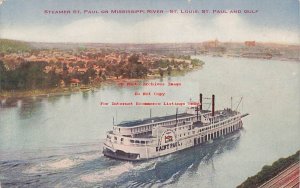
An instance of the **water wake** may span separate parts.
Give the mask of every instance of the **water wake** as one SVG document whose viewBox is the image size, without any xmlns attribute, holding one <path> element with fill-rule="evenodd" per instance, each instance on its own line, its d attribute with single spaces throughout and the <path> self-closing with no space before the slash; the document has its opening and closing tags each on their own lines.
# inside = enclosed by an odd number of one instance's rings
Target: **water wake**
<svg viewBox="0 0 300 188">
<path fill-rule="evenodd" d="M 39 173 L 55 171 L 59 171 L 66 170 L 87 162 L 98 159 L 104 155 L 98 152 L 94 153 L 92 153 L 88 152 L 90 153 L 77 154 L 73 156 L 65 156 L 62 158 L 55 158 L 51 160 L 38 162 L 38 164 L 34 164 L 29 168 L 24 171 L 24 173 L 30 173 L 34 174 L 35 173 Z"/>
<path fill-rule="evenodd" d="M 101 182 L 105 180 L 108 181 L 112 180 L 116 178 L 124 173 L 128 172 L 134 168 L 133 164 L 129 162 L 125 163 L 120 164 L 122 165 L 117 166 L 107 169 L 103 169 L 99 172 L 95 172 L 90 174 L 88 174 L 81 176 L 81 180 L 87 182 L 91 183 L 92 182 Z"/>
</svg>

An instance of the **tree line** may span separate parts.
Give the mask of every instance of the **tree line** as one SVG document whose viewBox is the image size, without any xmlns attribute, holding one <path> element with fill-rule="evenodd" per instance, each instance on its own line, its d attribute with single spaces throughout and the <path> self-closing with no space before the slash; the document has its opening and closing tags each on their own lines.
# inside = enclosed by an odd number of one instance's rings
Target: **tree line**
<svg viewBox="0 0 300 188">
<path fill-rule="evenodd" d="M 45 62 L 29 62 L 31 61 L 21 63 L 17 68 L 10 70 L 6 68 L 4 63 L 0 60 L 0 90 L 21 90 L 42 89 L 58 87 L 61 81 L 64 81 L 65 85 L 69 85 L 72 78 L 76 78 L 80 80 L 84 84 L 90 83 L 90 80 L 95 78 L 95 71 L 90 66 L 84 74 L 77 72 L 70 74 L 69 75 L 67 66 L 63 63 L 63 70 L 61 74 L 57 73 L 55 68 L 51 70 L 47 73 L 45 71 L 45 66 L 49 63 Z"/>
<path fill-rule="evenodd" d="M 3 90 L 9 90 L 26 89 L 30 89 L 41 88 L 45 86 L 46 81 L 46 77 L 47 77 L 43 70 L 45 66 L 45 62 L 35 62 L 37 63 L 29 62 L 25 62 L 15 69 L 11 70 L 8 70 L 5 66 L 3 62 L 4 61 L 0 61 L 0 89 Z"/>
</svg>

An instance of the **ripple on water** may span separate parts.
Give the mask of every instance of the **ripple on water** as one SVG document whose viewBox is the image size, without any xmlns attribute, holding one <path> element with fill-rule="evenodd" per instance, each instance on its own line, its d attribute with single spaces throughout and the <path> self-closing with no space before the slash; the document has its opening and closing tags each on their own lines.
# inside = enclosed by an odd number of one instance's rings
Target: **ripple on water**
<svg viewBox="0 0 300 188">
<path fill-rule="evenodd" d="M 110 180 L 112 180 L 125 173 L 130 171 L 130 170 L 134 169 L 134 165 L 130 162 L 126 162 L 114 167 L 107 169 L 101 169 L 101 171 L 83 175 L 80 178 L 82 181 L 90 183 L 100 182 Z"/>
<path fill-rule="evenodd" d="M 61 159 L 56 159 L 53 161 L 40 162 L 37 164 L 32 165 L 30 168 L 26 169 L 23 173 L 37 173 L 53 171 L 59 171 L 69 169 L 79 165 L 83 163 L 98 159 L 99 158 L 103 156 L 103 154 L 99 153 L 93 153 L 91 154 L 78 154 L 74 156 Z"/>
</svg>

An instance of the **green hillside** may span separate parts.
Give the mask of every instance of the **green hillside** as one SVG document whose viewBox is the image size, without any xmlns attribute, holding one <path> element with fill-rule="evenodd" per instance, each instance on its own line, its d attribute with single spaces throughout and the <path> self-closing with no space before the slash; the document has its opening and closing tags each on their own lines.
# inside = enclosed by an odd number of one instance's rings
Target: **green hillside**
<svg viewBox="0 0 300 188">
<path fill-rule="evenodd" d="M 0 39 L 0 53 L 10 53 L 23 52 L 27 52 L 31 50 L 31 48 L 29 44 L 28 43 L 14 40 L 4 39 Z"/>
</svg>

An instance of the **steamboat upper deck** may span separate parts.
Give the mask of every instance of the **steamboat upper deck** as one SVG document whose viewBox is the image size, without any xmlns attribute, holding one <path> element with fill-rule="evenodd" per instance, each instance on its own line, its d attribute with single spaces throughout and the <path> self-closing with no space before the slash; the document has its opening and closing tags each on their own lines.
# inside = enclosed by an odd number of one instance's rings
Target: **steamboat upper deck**
<svg viewBox="0 0 300 188">
<path fill-rule="evenodd" d="M 122 127 L 132 127 L 142 125 L 153 123 L 161 122 L 166 121 L 172 120 L 176 119 L 176 115 L 178 119 L 183 118 L 193 117 L 195 116 L 194 114 L 190 114 L 185 112 L 186 113 L 182 113 L 175 115 L 170 115 L 166 116 L 158 117 L 147 118 L 142 120 L 126 121 L 124 121 L 117 125 L 117 126 Z M 201 113 L 207 113 L 210 111 L 206 110 L 201 110 L 200 114 Z"/>
</svg>

